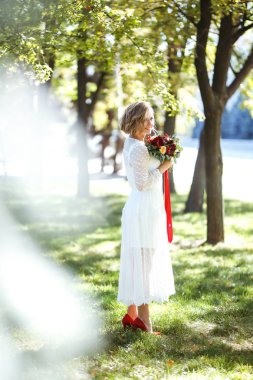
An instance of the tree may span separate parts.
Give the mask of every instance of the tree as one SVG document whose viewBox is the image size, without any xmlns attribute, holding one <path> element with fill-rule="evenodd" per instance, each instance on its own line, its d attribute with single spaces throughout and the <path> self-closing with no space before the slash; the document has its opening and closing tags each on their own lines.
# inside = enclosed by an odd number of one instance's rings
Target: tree
<svg viewBox="0 0 253 380">
<path fill-rule="evenodd" d="M 4 0 L 1 5 L 0 22 L 0 58 L 1 66 L 8 70 L 17 67 L 22 68 L 24 73 L 29 72 L 34 74 L 35 78 L 42 82 L 49 80 L 52 70 L 52 53 L 59 42 L 59 26 L 68 14 L 69 5 L 67 0 L 51 2 L 47 0 L 34 1 L 30 0 L 25 1 L 19 0 Z"/>
<path fill-rule="evenodd" d="M 245 50 L 240 54 L 238 51 L 238 42 L 243 35 L 249 30 L 253 28 L 253 6 L 252 2 L 246 1 L 242 3 L 238 3 L 230 0 L 228 1 L 215 3 L 210 0 L 200 0 L 199 5 L 200 16 L 198 21 L 188 16 L 189 21 L 193 22 L 196 26 L 197 30 L 197 37 L 195 53 L 195 66 L 206 119 L 203 132 L 203 139 L 200 140 L 200 146 L 199 155 L 203 150 L 203 144 L 205 153 L 206 192 L 207 196 L 207 242 L 213 244 L 217 243 L 224 240 L 224 226 L 222 186 L 222 154 L 220 145 L 221 127 L 221 120 L 225 105 L 228 100 L 235 92 L 253 67 L 253 45 L 249 44 L 245 58 Z M 215 56 L 213 65 L 212 74 L 208 73 L 207 65 L 208 47 L 208 39 L 212 26 L 217 31 Z M 228 74 L 231 69 L 233 73 L 233 79 L 228 81 Z M 198 168 L 196 164 L 195 169 L 194 178 L 197 178 L 196 172 Z M 233 69 L 236 64 L 237 70 Z"/>
<path fill-rule="evenodd" d="M 88 124 L 99 94 L 105 74 L 103 70 L 107 70 L 111 51 L 106 39 L 110 26 L 104 21 L 108 17 L 100 10 L 104 7 L 100 2 L 90 1 L 59 1 L 51 2 L 47 0 L 28 1 L 24 4 L 22 0 L 13 0 L 9 2 L 5 1 L 0 18 L 0 37 L 1 43 L 0 56 L 7 69 L 22 65 L 23 71 L 32 75 L 41 82 L 39 94 L 39 109 L 43 109 L 47 99 L 49 86 L 55 66 L 56 54 L 71 52 L 77 61 L 77 129 L 78 182 L 77 191 L 77 196 L 87 196 L 89 192 L 87 133 Z M 92 77 L 87 73 L 87 69 L 90 64 L 96 65 L 98 70 Z M 90 91 L 90 83 L 96 86 Z M 13 28 L 13 19 L 15 28 Z"/>
<path fill-rule="evenodd" d="M 147 26 L 147 21 L 150 28 L 150 33 L 149 40 L 151 40 L 155 49 L 154 54 L 155 56 L 160 58 L 160 65 L 164 73 L 162 77 L 164 86 L 166 86 L 168 94 L 171 94 L 170 101 L 171 104 L 166 104 L 166 96 L 162 108 L 164 108 L 164 123 L 163 127 L 164 131 L 170 135 L 175 134 L 176 118 L 179 109 L 178 98 L 178 90 L 186 84 L 183 81 L 184 73 L 187 69 L 189 57 L 185 56 L 185 50 L 192 26 L 187 22 L 189 21 L 182 22 L 182 17 L 176 13 L 174 13 L 172 9 L 165 4 L 156 3 L 150 3 L 150 8 L 146 9 L 146 6 L 143 10 L 143 17 L 145 16 L 145 23 Z M 173 170 L 169 174 L 171 192 L 176 192 L 173 175 Z M 161 50 L 165 52 L 162 54 Z"/>
</svg>

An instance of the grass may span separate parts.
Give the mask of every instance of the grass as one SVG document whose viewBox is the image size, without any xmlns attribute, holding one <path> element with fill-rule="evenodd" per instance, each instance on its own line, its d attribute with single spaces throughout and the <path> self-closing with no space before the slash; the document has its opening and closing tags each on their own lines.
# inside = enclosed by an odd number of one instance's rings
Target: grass
<svg viewBox="0 0 253 380">
<path fill-rule="evenodd" d="M 101 334 L 105 339 L 106 344 L 100 351 L 88 357 L 81 357 L 72 362 L 73 367 L 84 365 L 93 379 L 229 379 L 234 380 L 253 379 L 253 285 L 252 265 L 253 249 L 253 204 L 230 200 L 225 200 L 225 224 L 226 242 L 215 246 L 201 244 L 205 236 L 205 216 L 201 214 L 183 214 L 185 196 L 172 195 L 174 231 L 175 236 L 171 251 L 177 293 L 165 304 L 151 304 L 151 313 L 155 329 L 160 329 L 162 336 L 153 336 L 142 332 L 123 331 L 120 321 L 125 311 L 125 307 L 116 303 L 120 247 L 120 222 L 121 210 L 126 198 L 120 195 L 108 195 L 81 201 L 62 197 L 36 198 L 28 199 L 6 191 L 5 198 L 9 208 L 19 222 L 21 229 L 32 235 L 45 252 L 62 266 L 70 268 L 75 275 L 82 290 L 98 298 L 104 311 L 104 325 L 101 330 Z"/>
</svg>

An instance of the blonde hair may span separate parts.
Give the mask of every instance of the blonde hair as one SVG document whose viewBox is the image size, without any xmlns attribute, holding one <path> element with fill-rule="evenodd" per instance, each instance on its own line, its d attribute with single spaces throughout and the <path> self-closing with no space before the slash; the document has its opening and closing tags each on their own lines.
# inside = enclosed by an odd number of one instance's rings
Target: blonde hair
<svg viewBox="0 0 253 380">
<path fill-rule="evenodd" d="M 135 133 L 138 128 L 138 126 L 143 125 L 148 110 L 149 111 L 153 114 L 153 110 L 150 104 L 150 103 L 142 101 L 137 101 L 137 102 L 130 104 L 125 110 L 123 115 L 120 120 L 120 129 L 127 134 L 131 134 Z"/>
</svg>

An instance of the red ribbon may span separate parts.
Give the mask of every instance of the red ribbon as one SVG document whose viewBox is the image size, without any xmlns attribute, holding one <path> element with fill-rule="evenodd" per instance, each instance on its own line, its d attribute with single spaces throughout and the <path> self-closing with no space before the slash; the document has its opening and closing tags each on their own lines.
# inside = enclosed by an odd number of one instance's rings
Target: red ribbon
<svg viewBox="0 0 253 380">
<path fill-rule="evenodd" d="M 173 239 L 172 217 L 171 210 L 170 191 L 169 179 L 168 175 L 168 171 L 167 170 L 163 173 L 164 187 L 164 198 L 165 208 L 167 219 L 167 227 L 168 241 L 171 243 Z"/>
</svg>

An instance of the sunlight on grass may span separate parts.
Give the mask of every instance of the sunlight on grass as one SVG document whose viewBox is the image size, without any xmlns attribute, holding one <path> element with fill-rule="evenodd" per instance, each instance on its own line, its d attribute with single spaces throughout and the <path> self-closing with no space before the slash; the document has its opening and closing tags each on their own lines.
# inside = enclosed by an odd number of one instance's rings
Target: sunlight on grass
<svg viewBox="0 0 253 380">
<path fill-rule="evenodd" d="M 80 201 L 62 197 L 45 199 L 13 200 L 9 199 L 9 207 L 20 223 L 20 228 L 31 234 L 47 255 L 51 256 L 60 265 L 71 269 L 76 279 L 77 287 L 92 294 L 104 310 L 104 325 L 100 333 L 107 341 L 106 346 L 101 352 L 72 361 L 73 368 L 88 367 L 91 377 L 95 379 L 228 379 L 236 380 L 253 379 L 253 329 L 252 318 L 253 312 L 252 261 L 253 247 L 252 204 L 229 200 L 225 202 L 226 217 L 225 222 L 226 242 L 215 246 L 201 245 L 205 237 L 206 223 L 205 214 L 183 214 L 185 196 L 172 195 L 174 219 L 174 241 L 170 248 L 171 252 L 177 293 L 167 303 L 151 305 L 151 314 L 153 319 L 154 329 L 161 331 L 161 336 L 153 336 L 142 332 L 124 331 L 121 325 L 121 319 L 125 311 L 124 305 L 116 303 L 118 278 L 120 245 L 120 215 L 126 197 L 115 194 L 103 196 L 94 196 L 88 201 Z M 21 350 L 27 350 L 25 345 L 22 338 Z M 27 204 L 31 205 L 32 211 L 28 212 Z"/>
</svg>

